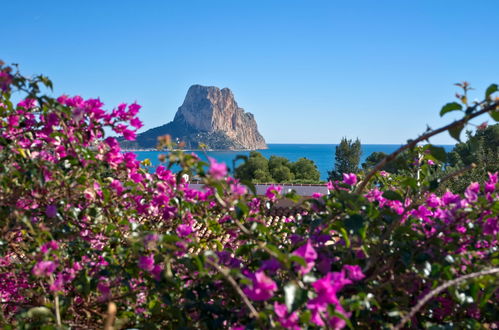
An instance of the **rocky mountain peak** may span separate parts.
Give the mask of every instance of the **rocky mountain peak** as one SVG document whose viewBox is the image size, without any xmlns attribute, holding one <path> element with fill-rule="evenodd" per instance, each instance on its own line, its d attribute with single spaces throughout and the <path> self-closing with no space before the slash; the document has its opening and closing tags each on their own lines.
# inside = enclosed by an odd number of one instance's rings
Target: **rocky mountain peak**
<svg viewBox="0 0 499 330">
<path fill-rule="evenodd" d="M 267 147 L 264 139 L 258 131 L 256 122 L 252 114 L 239 107 L 231 90 L 227 88 L 222 89 L 212 86 L 192 85 L 188 90 L 183 103 L 178 109 L 173 121 L 167 124 L 142 133 L 137 138 L 136 144 L 143 148 L 150 148 L 158 136 L 168 134 L 185 142 L 189 148 L 196 148 L 201 143 L 205 144 L 212 149 L 263 149 Z"/>
</svg>

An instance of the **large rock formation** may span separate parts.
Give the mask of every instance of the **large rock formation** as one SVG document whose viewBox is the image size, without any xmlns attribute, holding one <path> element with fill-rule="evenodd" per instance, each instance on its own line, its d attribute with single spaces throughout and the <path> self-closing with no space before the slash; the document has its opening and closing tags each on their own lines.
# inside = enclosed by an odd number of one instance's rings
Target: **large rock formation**
<svg viewBox="0 0 499 330">
<path fill-rule="evenodd" d="M 185 142 L 187 148 L 197 149 L 200 143 L 207 145 L 209 149 L 263 149 L 267 148 L 265 141 L 259 132 L 253 114 L 247 113 L 241 108 L 239 108 L 230 89 L 226 88 L 221 89 L 210 86 L 193 85 L 189 89 L 183 103 L 179 108 L 172 122 L 162 126 L 151 129 L 138 135 L 136 141 L 121 141 L 123 148 L 153 148 L 157 145 L 157 137 L 168 134 L 173 138 Z"/>
</svg>

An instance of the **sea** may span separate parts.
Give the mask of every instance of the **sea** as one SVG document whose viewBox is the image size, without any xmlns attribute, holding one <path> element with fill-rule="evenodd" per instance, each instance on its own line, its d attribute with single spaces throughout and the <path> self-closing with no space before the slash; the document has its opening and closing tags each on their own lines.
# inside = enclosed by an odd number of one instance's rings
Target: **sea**
<svg viewBox="0 0 499 330">
<path fill-rule="evenodd" d="M 335 148 L 338 144 L 268 144 L 268 149 L 256 150 L 267 158 L 273 155 L 284 157 L 292 161 L 296 161 L 300 158 L 304 157 L 313 161 L 317 166 L 321 174 L 321 180 L 327 180 L 328 173 L 334 166 Z M 234 166 L 238 166 L 245 161 L 241 160 L 234 161 L 238 155 L 248 156 L 251 151 L 197 151 L 186 151 L 196 153 L 201 159 L 206 160 L 210 157 L 214 158 L 219 162 L 224 162 L 229 169 L 233 170 Z M 361 144 L 361 165 L 369 155 L 374 152 L 382 152 L 389 154 L 397 149 L 402 145 L 390 144 Z M 165 152 L 155 151 L 134 151 L 137 155 L 137 159 L 142 160 L 149 159 L 154 167 L 160 164 L 158 156 Z M 453 149 L 454 145 L 440 145 L 448 152 Z"/>
</svg>

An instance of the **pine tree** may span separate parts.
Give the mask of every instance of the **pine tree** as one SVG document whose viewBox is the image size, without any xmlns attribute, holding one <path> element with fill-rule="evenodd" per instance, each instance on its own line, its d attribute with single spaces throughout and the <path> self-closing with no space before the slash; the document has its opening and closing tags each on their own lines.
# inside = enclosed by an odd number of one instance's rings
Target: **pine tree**
<svg viewBox="0 0 499 330">
<path fill-rule="evenodd" d="M 335 153 L 335 165 L 333 170 L 328 172 L 329 176 L 329 180 L 340 180 L 343 178 L 342 173 L 356 173 L 359 171 L 359 167 L 361 152 L 361 143 L 358 137 L 355 141 L 349 140 L 344 137 L 336 148 Z"/>
</svg>

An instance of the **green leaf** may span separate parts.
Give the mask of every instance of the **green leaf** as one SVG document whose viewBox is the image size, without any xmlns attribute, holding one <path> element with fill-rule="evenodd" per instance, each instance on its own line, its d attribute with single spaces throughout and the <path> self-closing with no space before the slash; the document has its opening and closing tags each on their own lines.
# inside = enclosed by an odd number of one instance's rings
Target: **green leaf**
<svg viewBox="0 0 499 330">
<path fill-rule="evenodd" d="M 404 199 L 400 194 L 396 192 L 391 190 L 388 190 L 383 193 L 383 197 L 390 200 L 397 200 L 403 202 L 404 200 Z"/>
<path fill-rule="evenodd" d="M 403 179 L 401 183 L 403 187 L 411 187 L 413 189 L 417 189 L 417 180 L 415 178 L 409 177 L 405 177 L 407 178 Z"/>
<path fill-rule="evenodd" d="M 291 255 L 289 258 L 289 259 L 291 262 L 295 262 L 299 264 L 304 267 L 308 266 L 307 265 L 307 263 L 303 258 L 296 255 Z"/>
<path fill-rule="evenodd" d="M 485 93 L 485 98 L 488 99 L 489 99 L 491 95 L 499 90 L 498 85 L 496 84 L 491 84 L 487 89 Z"/>
<path fill-rule="evenodd" d="M 361 216 L 357 214 L 353 215 L 352 214 L 349 218 L 344 221 L 346 229 L 349 231 L 352 230 L 355 234 L 359 233 L 364 224 L 364 218 Z"/>
<path fill-rule="evenodd" d="M 447 158 L 447 154 L 444 148 L 442 147 L 438 147 L 431 145 L 430 144 L 429 151 L 430 149 L 430 154 L 438 160 L 442 162 L 445 162 Z"/>
<path fill-rule="evenodd" d="M 493 119 L 497 122 L 499 122 L 499 109 L 494 110 L 496 111 L 490 111 L 489 114 L 492 118 Z"/>
<path fill-rule="evenodd" d="M 462 110 L 462 105 L 456 102 L 451 102 L 453 103 L 448 103 L 442 107 L 441 111 L 440 112 L 440 116 L 442 116 L 449 112 L 455 111 L 458 110 Z"/>
<path fill-rule="evenodd" d="M 455 139 L 459 142 L 461 141 L 460 138 L 461 131 L 463 130 L 464 126 L 464 124 L 462 124 L 453 127 L 449 129 L 449 134 Z"/>
</svg>

